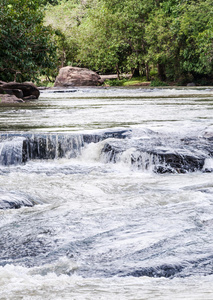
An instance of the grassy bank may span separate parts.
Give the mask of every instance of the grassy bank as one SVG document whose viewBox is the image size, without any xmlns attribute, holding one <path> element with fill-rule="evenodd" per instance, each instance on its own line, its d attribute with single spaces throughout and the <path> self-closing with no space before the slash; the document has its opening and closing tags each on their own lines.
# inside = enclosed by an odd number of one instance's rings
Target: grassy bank
<svg viewBox="0 0 213 300">
<path fill-rule="evenodd" d="M 120 79 L 108 79 L 104 81 L 104 85 L 107 86 L 139 86 L 149 86 L 150 84 L 150 82 L 147 82 L 146 77 L 134 77 L 130 79 L 126 78 L 123 78 L 119 80 Z"/>
</svg>

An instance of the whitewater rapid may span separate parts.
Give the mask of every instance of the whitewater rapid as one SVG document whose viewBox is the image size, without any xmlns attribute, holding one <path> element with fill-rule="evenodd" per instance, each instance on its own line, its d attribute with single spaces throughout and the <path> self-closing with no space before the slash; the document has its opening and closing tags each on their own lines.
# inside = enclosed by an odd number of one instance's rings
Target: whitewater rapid
<svg viewBox="0 0 213 300">
<path fill-rule="evenodd" d="M 26 300 L 55 299 L 118 299 L 122 300 L 163 299 L 212 299 L 213 257 L 212 253 L 213 239 L 212 231 L 213 227 L 213 166 L 212 151 L 213 121 L 212 117 L 213 101 L 213 93 L 211 88 L 195 89 L 171 88 L 163 89 L 82 88 L 68 90 L 64 92 L 45 90 L 38 101 L 10 106 L 0 106 L 0 204 L 4 205 L 0 211 L 0 299 L 22 299 Z M 187 166 L 196 160 L 200 161 L 192 169 Z M 181 170 L 180 163 L 184 163 L 187 158 L 187 163 Z"/>
</svg>

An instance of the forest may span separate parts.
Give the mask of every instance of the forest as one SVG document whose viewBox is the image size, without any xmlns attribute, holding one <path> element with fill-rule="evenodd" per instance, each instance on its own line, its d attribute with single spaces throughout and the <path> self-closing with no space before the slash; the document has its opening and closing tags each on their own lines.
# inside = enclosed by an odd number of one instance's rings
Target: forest
<svg viewBox="0 0 213 300">
<path fill-rule="evenodd" d="M 31 81 L 38 82 L 43 78 L 50 82 L 54 80 L 60 68 L 67 65 L 89 68 L 101 74 L 117 74 L 119 80 L 124 72 L 136 76 L 144 77 L 146 81 L 155 80 L 161 82 L 171 82 L 182 85 L 192 81 L 201 85 L 212 84 L 213 80 L 213 0 L 86 0 L 1 0 L 0 7 L 0 80 Z"/>
</svg>

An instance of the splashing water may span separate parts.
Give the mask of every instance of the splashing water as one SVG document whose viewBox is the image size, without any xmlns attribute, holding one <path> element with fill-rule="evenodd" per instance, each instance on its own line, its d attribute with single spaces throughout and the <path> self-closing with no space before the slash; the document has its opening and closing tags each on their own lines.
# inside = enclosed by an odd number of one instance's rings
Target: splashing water
<svg viewBox="0 0 213 300">
<path fill-rule="evenodd" d="M 213 96 L 211 88 L 205 89 L 120 89 L 83 88 L 70 92 L 44 91 L 39 101 L 19 104 L 12 107 L 0 106 L 0 229 L 0 299 L 175 299 L 213 299 L 212 281 L 213 272 L 212 235 L 213 218 L 212 214 L 213 196 L 212 150 L 213 134 L 212 112 Z"/>
</svg>

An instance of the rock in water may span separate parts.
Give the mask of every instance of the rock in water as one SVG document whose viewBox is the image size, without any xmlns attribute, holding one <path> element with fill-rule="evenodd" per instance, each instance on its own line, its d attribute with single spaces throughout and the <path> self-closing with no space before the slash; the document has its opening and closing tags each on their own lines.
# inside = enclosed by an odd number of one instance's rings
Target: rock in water
<svg viewBox="0 0 213 300">
<path fill-rule="evenodd" d="M 25 101 L 20 98 L 18 98 L 14 95 L 6 94 L 0 94 L 0 103 L 14 103 L 23 102 Z"/>
<path fill-rule="evenodd" d="M 0 191 L 0 210 L 5 209 L 16 209 L 20 208 L 24 206 L 26 207 L 30 207 L 34 206 L 34 205 L 33 201 L 30 200 L 28 196 L 18 193 L 12 192 L 8 192 Z"/>
<path fill-rule="evenodd" d="M 81 68 L 68 66 L 60 69 L 59 74 L 56 79 L 54 86 L 57 87 L 81 86 L 97 86 L 101 81 L 101 77 L 96 73 L 88 69 L 84 68 Z"/>
<path fill-rule="evenodd" d="M 205 162 L 206 158 L 210 157 L 210 152 L 206 146 L 202 151 L 198 149 L 196 144 L 193 148 L 189 146 L 187 150 L 183 148 L 181 144 L 177 145 L 173 149 L 170 147 L 162 144 L 158 145 L 154 138 L 151 140 L 142 140 L 144 139 L 133 141 L 135 140 L 125 140 L 121 141 L 113 140 L 108 140 L 103 147 L 102 152 L 102 160 L 106 163 L 110 162 L 115 163 L 119 162 L 123 159 L 137 169 L 146 170 L 151 170 L 157 173 L 182 173 L 200 171 L 203 169 Z M 199 139 L 197 143 L 199 146 Z"/>
<path fill-rule="evenodd" d="M 2 90 L 5 94 L 9 94 L 14 95 L 18 98 L 22 98 L 23 100 L 38 99 L 40 95 L 40 91 L 39 90 L 33 83 L 27 82 L 22 83 L 14 82 L 10 82 L 6 83 L 0 84 L 1 91 L 0 92 L 1 93 Z"/>
</svg>

